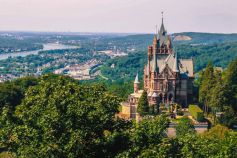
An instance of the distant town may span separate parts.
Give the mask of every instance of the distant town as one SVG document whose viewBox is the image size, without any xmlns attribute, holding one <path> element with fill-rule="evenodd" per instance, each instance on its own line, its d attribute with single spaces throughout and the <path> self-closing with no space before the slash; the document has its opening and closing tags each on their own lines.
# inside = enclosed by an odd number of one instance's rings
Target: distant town
<svg viewBox="0 0 237 158">
<path fill-rule="evenodd" d="M 80 80 L 88 80 L 93 79 L 97 76 L 102 76 L 100 71 L 96 69 L 102 65 L 106 60 L 111 59 L 118 57 L 127 56 L 126 52 L 120 49 L 116 49 L 118 48 L 110 42 L 108 47 L 103 50 L 94 48 L 81 48 L 81 45 L 85 45 L 91 42 L 95 45 L 98 40 L 104 37 L 86 37 L 82 36 L 76 37 L 79 39 L 74 39 L 74 36 L 69 36 L 46 34 L 36 38 L 34 34 L 30 35 L 22 33 L 14 34 L 16 33 L 0 33 L 0 41 L 5 41 L 0 44 L 0 82 L 3 82 L 26 76 L 38 76 L 44 73 L 51 73 L 67 75 L 73 78 Z M 32 43 L 32 41 L 38 41 L 39 43 Z M 129 51 L 133 51 L 133 49 Z"/>
</svg>

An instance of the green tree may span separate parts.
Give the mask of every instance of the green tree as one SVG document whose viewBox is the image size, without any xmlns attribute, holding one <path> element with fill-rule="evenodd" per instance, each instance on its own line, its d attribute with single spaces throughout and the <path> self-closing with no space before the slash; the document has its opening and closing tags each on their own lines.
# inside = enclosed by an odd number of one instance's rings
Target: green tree
<svg viewBox="0 0 237 158">
<path fill-rule="evenodd" d="M 179 152 L 179 148 L 178 139 L 174 138 L 175 139 L 165 138 L 163 139 L 162 139 L 161 143 L 154 145 L 149 146 L 149 147 L 144 149 L 139 156 L 139 157 L 144 158 L 148 158 L 146 157 L 153 158 L 171 158 L 180 157 L 178 156 Z"/>
<path fill-rule="evenodd" d="M 129 141 L 130 146 L 125 151 L 118 154 L 117 157 L 121 158 L 124 157 L 137 157 L 141 155 L 139 154 L 143 154 L 144 151 L 152 146 L 158 145 L 163 142 L 163 138 L 167 138 L 167 128 L 169 121 L 167 117 L 160 115 L 162 116 L 158 116 L 150 118 L 143 119 L 142 121 L 137 124 L 136 125 L 135 127 L 130 130 L 129 131 L 130 137 Z"/>
<path fill-rule="evenodd" d="M 226 106 L 227 100 L 228 102 L 226 95 L 226 88 L 227 88 L 224 83 L 221 77 L 221 75 L 217 76 L 219 77 L 216 77 L 217 80 L 215 86 L 210 90 L 211 96 L 210 94 L 210 99 L 209 103 L 211 108 L 212 113 L 214 117 L 214 123 L 216 123 L 216 113 L 218 112 L 222 112 L 224 110 L 223 107 Z"/>
<path fill-rule="evenodd" d="M 12 109 L 13 109 L 18 105 L 20 104 L 22 99 L 24 98 L 24 94 L 27 89 L 31 86 L 38 84 L 38 82 L 37 78 L 31 77 L 26 77 L 18 79 L 17 79 L 10 82 L 0 83 L 0 112 L 4 106 L 8 106 Z"/>
<path fill-rule="evenodd" d="M 234 109 L 236 113 L 237 111 L 237 58 L 234 60 L 229 64 L 227 69 L 225 73 L 225 82 L 227 91 L 226 92 L 227 97 L 228 95 L 227 105 L 231 105 L 233 109 Z"/>
<path fill-rule="evenodd" d="M 186 117 L 182 118 L 179 120 L 179 122 L 176 127 L 176 136 L 179 137 L 183 136 L 187 134 L 195 134 L 196 132 L 194 126 L 189 118 L 184 118 Z"/>
<path fill-rule="evenodd" d="M 225 106 L 223 109 L 224 111 L 220 118 L 217 119 L 218 123 L 219 123 L 226 126 L 230 128 L 234 128 L 232 127 L 237 124 L 237 116 L 235 112 L 231 106 Z"/>
<path fill-rule="evenodd" d="M 224 139 L 227 133 L 228 134 L 231 130 L 229 129 L 225 126 L 219 124 L 213 127 L 208 131 L 203 134 L 204 137 L 212 138 L 211 137 L 215 138 L 219 138 Z"/>
<path fill-rule="evenodd" d="M 147 92 L 144 90 L 138 102 L 137 112 L 142 116 L 148 115 L 149 113 L 149 104 L 147 96 Z"/>
<path fill-rule="evenodd" d="M 199 96 L 199 100 L 204 106 L 204 112 L 208 113 L 209 106 L 211 95 L 210 90 L 214 87 L 215 81 L 214 76 L 215 78 L 214 74 L 214 70 L 213 66 L 211 62 L 209 62 L 202 75 L 201 84 L 200 82 Z"/>
<path fill-rule="evenodd" d="M 60 76 L 56 78 L 52 78 L 46 75 L 41 78 L 39 85 L 29 88 L 21 105 L 17 106 L 13 116 L 8 116 L 9 113 L 5 110 L 5 114 L 1 116 L 0 140 L 4 140 L 2 145 L 6 147 L 12 152 L 15 153 L 17 157 L 105 157 L 105 153 L 107 145 L 107 140 L 112 144 L 116 144 L 116 142 L 124 138 L 121 134 L 117 135 L 115 133 L 118 127 L 122 127 L 117 123 L 115 121 L 115 115 L 119 106 L 119 102 L 117 98 L 107 93 L 106 92 L 104 87 L 99 85 L 95 86 L 81 86 L 76 83 L 69 80 L 65 77 Z M 106 135 L 104 131 L 109 131 L 110 135 Z M 12 122 L 10 118 L 16 119 Z M 117 139 L 112 139 L 113 137 Z"/>
</svg>

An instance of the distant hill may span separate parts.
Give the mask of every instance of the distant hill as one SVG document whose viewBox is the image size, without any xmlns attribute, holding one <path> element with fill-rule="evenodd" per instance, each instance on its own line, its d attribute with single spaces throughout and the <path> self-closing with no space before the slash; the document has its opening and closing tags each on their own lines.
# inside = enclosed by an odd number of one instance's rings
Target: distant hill
<svg viewBox="0 0 237 158">
<path fill-rule="evenodd" d="M 237 41 L 237 34 L 228 34 L 212 33 L 206 33 L 190 32 L 186 32 L 182 33 L 175 33 L 171 35 L 174 36 L 187 36 L 193 39 L 190 39 L 192 40 L 178 42 L 178 43 L 183 44 L 206 44 L 219 43 L 228 42 Z"/>
<path fill-rule="evenodd" d="M 212 61 L 215 66 L 226 68 L 230 61 L 237 57 L 237 34 L 222 34 L 202 33 L 198 33 L 189 32 L 185 33 L 178 33 L 172 34 L 172 38 L 177 37 L 177 35 L 179 40 L 174 40 L 174 46 L 179 55 L 180 58 L 193 58 L 195 65 L 195 72 L 199 71 L 205 67 L 209 61 Z M 122 80 L 133 79 L 135 74 L 138 71 L 142 76 L 144 64 L 147 62 L 147 46 L 152 44 L 152 40 L 155 35 L 147 34 L 145 35 L 131 35 L 124 37 L 114 38 L 113 41 L 114 45 L 119 43 L 120 46 L 124 46 L 132 44 L 137 47 L 137 51 L 131 53 L 127 56 L 120 58 L 112 59 L 107 62 L 102 69 L 102 73 L 106 76 L 114 80 Z M 115 64 L 115 68 L 110 68 L 111 64 Z"/>
<path fill-rule="evenodd" d="M 197 45 L 205 45 L 214 44 L 237 41 L 237 34 L 226 34 L 206 33 L 186 32 L 182 32 L 184 33 L 177 33 L 171 34 L 172 38 L 173 40 L 174 38 L 174 46 L 186 44 Z M 137 35 L 117 36 L 116 36 L 109 38 L 99 39 L 101 40 L 100 42 L 104 44 L 105 43 L 109 43 L 109 44 L 114 46 L 114 45 L 125 50 L 126 50 L 126 48 L 134 47 L 138 50 L 146 50 L 149 44 L 150 45 L 151 44 L 154 37 L 154 35 L 152 34 L 139 34 Z"/>
<path fill-rule="evenodd" d="M 192 40 L 192 38 L 188 36 L 182 35 L 178 35 L 174 37 L 174 41 L 188 41 Z"/>
</svg>

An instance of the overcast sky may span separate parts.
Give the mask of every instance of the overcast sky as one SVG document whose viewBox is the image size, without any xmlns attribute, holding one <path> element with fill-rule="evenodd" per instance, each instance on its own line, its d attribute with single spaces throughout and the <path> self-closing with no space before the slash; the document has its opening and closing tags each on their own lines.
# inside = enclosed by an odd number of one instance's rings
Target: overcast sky
<svg viewBox="0 0 237 158">
<path fill-rule="evenodd" d="M 110 32 L 145 33 L 151 33 L 155 32 L 155 25 L 161 23 L 161 11 L 164 11 L 164 21 L 168 32 L 185 32 L 189 31 L 204 32 L 237 33 L 237 0 L 0 0 L 0 30 L 42 31 L 61 31 L 84 32 Z"/>
</svg>

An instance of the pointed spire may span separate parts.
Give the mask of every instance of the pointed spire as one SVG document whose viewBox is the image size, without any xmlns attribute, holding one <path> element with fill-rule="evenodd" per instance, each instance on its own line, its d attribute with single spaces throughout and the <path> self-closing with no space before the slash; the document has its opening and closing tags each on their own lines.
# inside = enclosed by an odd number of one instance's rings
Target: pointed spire
<svg viewBox="0 0 237 158">
<path fill-rule="evenodd" d="M 139 81 L 138 74 L 137 72 L 136 77 L 134 83 L 137 84 L 141 83 Z"/>
<path fill-rule="evenodd" d="M 161 12 L 162 16 L 162 25 L 163 23 L 163 16 L 164 12 L 163 11 Z"/>
<path fill-rule="evenodd" d="M 173 71 L 177 73 L 180 72 L 179 70 L 179 66 L 178 63 L 179 65 L 178 60 L 178 56 L 176 51 L 175 54 L 175 59 L 173 67 Z"/>
<path fill-rule="evenodd" d="M 161 12 L 162 16 L 162 23 L 160 29 L 159 35 L 162 36 L 163 36 L 167 33 L 166 32 L 164 25 L 164 20 L 163 16 L 164 12 L 163 11 Z"/>
</svg>

